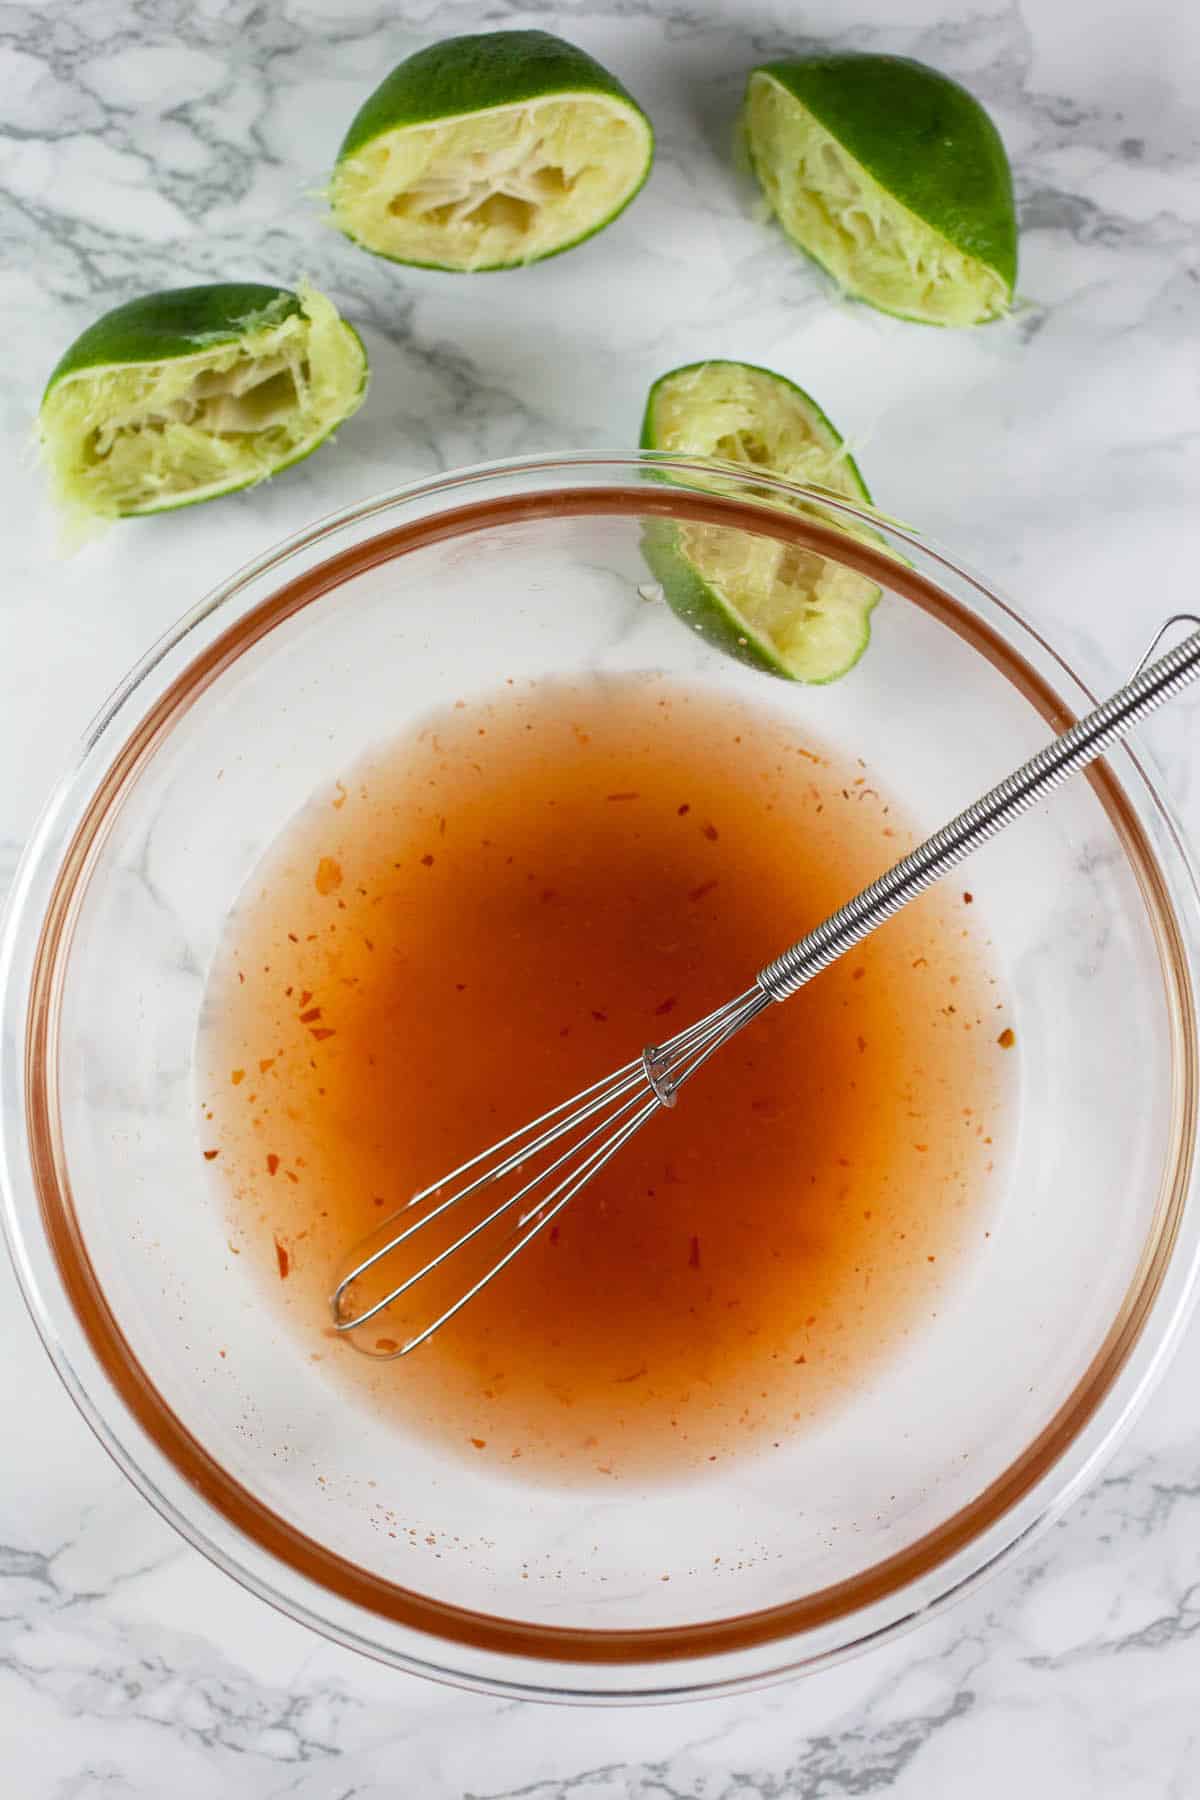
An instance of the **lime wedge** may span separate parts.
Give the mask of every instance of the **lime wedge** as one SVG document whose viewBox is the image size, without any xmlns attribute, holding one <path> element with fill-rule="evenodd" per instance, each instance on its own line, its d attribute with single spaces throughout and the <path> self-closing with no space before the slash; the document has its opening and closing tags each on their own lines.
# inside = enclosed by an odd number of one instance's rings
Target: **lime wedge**
<svg viewBox="0 0 1200 1800">
<path fill-rule="evenodd" d="M 825 684 L 847 673 L 866 650 L 879 587 L 835 559 L 740 528 L 651 519 L 643 532 L 643 551 L 673 611 L 711 642 L 746 664 L 792 680 Z M 640 439 L 644 448 L 723 459 L 869 502 L 869 493 L 838 432 L 811 396 L 773 371 L 738 362 L 710 361 L 685 366 L 663 375 L 650 390 Z M 844 520 L 813 503 L 793 503 L 764 491 L 762 498 L 782 509 L 813 513 L 848 530 Z M 732 483 L 715 474 L 690 478 L 695 485 L 728 491 Z M 849 535 L 873 536 L 866 528 Z"/>
<path fill-rule="evenodd" d="M 253 484 L 310 454 L 362 403 L 368 362 L 360 339 L 325 297 L 308 286 L 297 292 L 259 284 L 216 284 L 156 292 L 104 314 L 71 345 L 51 374 L 40 407 L 38 432 L 57 501 L 77 522 L 156 512 L 198 502 Z"/>
<path fill-rule="evenodd" d="M 361 107 L 341 147 L 329 192 L 334 221 L 356 244 L 394 261 L 452 271 L 481 271 L 517 267 L 561 252 L 599 231 L 622 211 L 646 180 L 653 158 L 653 133 L 647 117 L 618 81 L 586 53 L 541 30 L 511 30 L 447 39 L 416 53 L 395 68 Z"/>
<path fill-rule="evenodd" d="M 904 318 L 947 326 L 973 326 L 1004 315 L 1010 303 L 1016 274 L 1017 232 L 1011 173 L 1002 141 L 984 108 L 957 83 L 918 62 L 884 55 L 836 54 L 767 63 L 749 75 L 743 118 L 750 163 L 787 236 L 823 266 L 845 292 Z"/>
</svg>

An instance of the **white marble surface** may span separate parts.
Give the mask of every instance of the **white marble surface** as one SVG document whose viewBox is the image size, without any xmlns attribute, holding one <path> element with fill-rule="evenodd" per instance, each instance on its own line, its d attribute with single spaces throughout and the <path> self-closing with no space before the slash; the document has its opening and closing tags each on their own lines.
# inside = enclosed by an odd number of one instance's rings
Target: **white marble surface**
<svg viewBox="0 0 1200 1800">
<path fill-rule="evenodd" d="M 879 502 L 951 542 L 1055 629 L 1100 684 L 1122 672 L 1161 612 L 1197 597 L 1184 575 L 1200 471 L 1196 344 L 1200 313 L 1200 14 L 1176 0 L 1027 0 L 1025 5 L 902 0 L 571 0 L 557 7 L 406 0 L 60 0 L 0 8 L 1 413 L 7 442 L 0 614 L 0 885 L 5 885 L 42 796 L 82 725 L 127 664 L 191 601 L 248 555 L 334 506 L 416 473 L 512 451 L 631 442 L 649 378 L 706 352 L 772 363 L 811 387 L 854 440 Z M 182 1545 L 113 1470 L 50 1373 L 6 1267 L 0 1276 L 0 1784 L 11 1795 L 191 1800 L 465 1795 L 553 1800 L 784 1800 L 866 1794 L 1124 1800 L 1200 1794 L 1200 1323 L 1102 1483 L 1019 1564 L 915 1636 L 798 1686 L 690 1708 L 567 1713 L 456 1694 L 375 1667 L 272 1614 Z M 73 562 L 53 559 L 53 533 L 25 447 L 40 385 L 64 344 L 100 310 L 143 289 L 233 275 L 290 280 L 306 272 L 362 326 L 375 369 L 369 402 L 338 445 L 258 494 L 115 531 Z M 742 71 L 768 54 L 813 41 L 910 53 L 965 79 L 992 107 L 1014 159 L 1023 225 L 1020 317 L 975 336 L 924 331 L 834 303 L 818 276 L 747 215 L 726 152 Z M 624 75 L 657 121 L 660 155 L 649 189 L 608 235 L 541 269 L 469 280 L 401 271 L 358 254 L 322 225 L 313 197 L 356 102 L 400 55 L 437 35 L 509 22 L 557 27 Z M 1200 833 L 1195 706 L 1162 716 L 1153 740 L 1175 799 Z"/>
</svg>

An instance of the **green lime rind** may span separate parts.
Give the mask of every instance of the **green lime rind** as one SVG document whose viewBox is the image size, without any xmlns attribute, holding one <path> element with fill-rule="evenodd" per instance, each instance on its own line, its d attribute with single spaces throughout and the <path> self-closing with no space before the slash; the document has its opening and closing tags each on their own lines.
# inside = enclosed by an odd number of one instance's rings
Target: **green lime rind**
<svg viewBox="0 0 1200 1800">
<path fill-rule="evenodd" d="M 417 52 L 396 67 L 367 99 L 353 119 L 337 155 L 329 193 L 333 222 L 353 243 L 388 261 L 445 272 L 485 273 L 520 267 L 564 253 L 602 231 L 632 202 L 650 174 L 654 151 L 654 132 L 649 118 L 623 84 L 588 53 L 541 30 L 515 30 L 451 37 Z M 362 154 L 423 127 L 444 127 L 527 105 L 553 100 L 607 103 L 640 133 L 640 153 L 634 174 L 596 216 L 588 218 L 575 233 L 543 250 L 468 263 L 386 247 L 365 223 L 362 187 L 368 183 Z"/>
<path fill-rule="evenodd" d="M 807 685 L 824 686 L 840 680 L 854 668 L 870 646 L 871 616 L 880 598 L 880 588 L 862 578 L 863 596 L 825 612 L 826 630 L 810 640 L 806 652 L 785 658 L 717 584 L 706 580 L 684 548 L 680 528 L 669 520 L 649 519 L 643 523 L 641 551 L 672 612 L 713 647 L 753 670 Z"/>
<path fill-rule="evenodd" d="M 890 195 L 962 252 L 994 270 L 1011 292 L 1017 272 L 1017 231 L 1011 171 L 1004 145 L 992 120 L 974 96 L 951 78 L 914 60 L 894 56 L 848 53 L 769 62 L 751 73 L 769 75 L 803 104 Z"/>
<path fill-rule="evenodd" d="M 661 586 L 665 598 L 673 613 L 708 643 L 751 669 L 790 680 L 795 677 L 766 637 L 758 634 L 699 572 L 682 548 L 679 527 L 668 519 L 648 518 L 643 523 L 640 547 L 647 566 Z"/>
<path fill-rule="evenodd" d="M 876 583 L 830 558 L 811 553 L 792 559 L 797 566 L 788 572 L 785 552 L 765 528 L 761 539 L 744 528 L 685 524 L 650 517 L 643 526 L 642 551 L 674 614 L 710 644 L 748 667 L 790 680 L 821 686 L 841 678 L 859 661 L 870 641 L 870 619 L 881 593 Z M 650 389 L 641 432 L 642 448 L 703 456 L 726 455 L 738 445 L 718 433 L 739 418 L 738 437 L 750 436 L 761 470 L 820 484 L 832 493 L 870 504 L 870 494 L 837 429 L 814 399 L 789 379 L 761 366 L 715 359 L 686 365 L 659 378 Z M 763 490 L 754 497 L 770 510 L 803 511 L 847 530 L 840 516 L 816 502 L 793 502 Z M 716 466 L 711 477 L 697 475 L 690 484 L 728 492 L 732 482 Z M 731 398 L 736 411 L 721 410 Z"/>
<path fill-rule="evenodd" d="M 269 328 L 301 312 L 300 295 L 290 290 L 257 283 L 222 283 L 165 290 L 134 299 L 105 313 L 75 339 L 54 367 L 44 390 L 43 400 L 63 378 L 88 369 L 154 363 L 199 354 L 218 345 L 239 341 L 253 332 Z"/>
<path fill-rule="evenodd" d="M 297 291 L 255 283 L 212 284 L 145 295 L 105 314 L 75 340 L 52 371 L 39 410 L 39 434 L 56 499 L 77 532 L 98 521 L 179 509 L 253 485 L 308 457 L 361 405 L 367 384 L 367 356 L 360 337 L 327 298 L 305 284 Z"/>
<path fill-rule="evenodd" d="M 558 95 L 604 95 L 634 110 L 650 130 L 650 122 L 621 82 L 586 52 L 542 30 L 515 30 L 450 37 L 416 52 L 396 67 L 359 108 L 338 151 L 338 163 L 387 132 L 422 124 L 433 124 L 495 108 Z"/>
<path fill-rule="evenodd" d="M 770 61 L 750 72 L 743 118 L 751 164 L 762 186 L 767 187 L 749 123 L 754 82 L 770 80 L 792 97 L 864 172 L 885 196 L 964 257 L 995 276 L 1010 302 L 1017 273 L 1018 233 L 1011 170 L 1003 142 L 989 115 L 972 94 L 948 77 L 912 59 L 872 54 L 845 53 Z M 851 290 L 881 309 L 926 323 L 951 323 L 880 301 L 861 289 Z M 788 233 L 798 246 L 840 280 L 813 241 Z"/>
</svg>

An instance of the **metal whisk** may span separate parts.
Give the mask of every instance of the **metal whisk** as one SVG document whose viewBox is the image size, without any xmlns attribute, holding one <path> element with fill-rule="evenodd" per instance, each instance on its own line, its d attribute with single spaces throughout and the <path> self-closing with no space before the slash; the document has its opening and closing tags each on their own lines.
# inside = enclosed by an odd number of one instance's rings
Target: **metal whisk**
<svg viewBox="0 0 1200 1800">
<path fill-rule="evenodd" d="M 393 1305 L 501 1218 L 516 1211 L 515 1241 L 436 1318 L 387 1354 L 403 1357 L 428 1340 L 513 1261 L 661 1107 L 673 1107 L 682 1088 L 726 1043 L 769 1006 L 785 1000 L 1059 785 L 1102 755 L 1144 717 L 1200 676 L 1200 628 L 1152 664 L 1148 661 L 1170 628 L 1184 623 L 1200 627 L 1200 616 L 1176 614 L 1163 625 L 1128 683 L 842 906 L 837 912 L 763 968 L 743 993 L 659 1046 L 650 1046 L 621 1068 L 538 1117 L 413 1196 L 399 1216 L 424 1210 L 343 1275 L 330 1297 L 335 1327 L 343 1333 L 358 1329 Z M 473 1195 L 502 1183 L 500 1200 L 457 1238 L 378 1299 L 355 1309 L 354 1286 L 410 1239 Z"/>
</svg>

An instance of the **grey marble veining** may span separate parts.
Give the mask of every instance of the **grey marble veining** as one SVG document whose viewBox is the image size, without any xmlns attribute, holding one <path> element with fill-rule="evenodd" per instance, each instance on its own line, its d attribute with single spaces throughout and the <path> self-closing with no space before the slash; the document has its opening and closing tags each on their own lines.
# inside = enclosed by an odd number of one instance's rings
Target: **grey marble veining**
<svg viewBox="0 0 1200 1800">
<path fill-rule="evenodd" d="M 1200 316 L 1200 22 L 1176 0 L 1097 10 L 1077 0 L 962 6 L 949 1 L 569 0 L 556 6 L 423 0 L 57 0 L 0 8 L 0 422 L 7 444 L 0 621 L 0 889 L 6 887 L 42 796 L 109 687 L 178 612 L 239 562 L 322 512 L 407 476 L 505 452 L 632 442 L 647 382 L 668 365 L 708 353 L 778 365 L 814 390 L 853 440 L 880 503 L 945 538 L 1050 625 L 1100 687 L 1126 672 L 1160 614 L 1190 602 L 1200 455 L 1195 344 Z M 185 1548 L 113 1470 L 50 1373 L 5 1267 L 0 1276 L 0 1756 L 5 1791 L 68 1800 L 374 1799 L 403 1794 L 506 1800 L 828 1800 L 858 1796 L 1159 1800 L 1200 1794 L 1200 1331 L 1197 1327 L 1106 1477 L 1019 1562 L 908 1638 L 800 1685 L 687 1708 L 560 1713 L 444 1691 L 372 1666 L 272 1614 Z M 99 309 L 147 288 L 240 275 L 291 281 L 306 273 L 364 328 L 375 372 L 369 402 L 336 446 L 255 495 L 113 532 L 76 559 L 61 561 L 28 452 L 30 416 L 56 355 Z M 397 269 L 355 252 L 321 222 L 318 191 L 354 106 L 395 60 L 431 37 L 508 22 L 559 28 L 620 72 L 656 118 L 659 160 L 649 189 L 609 234 L 540 269 L 464 282 Z M 727 147 L 743 70 L 766 55 L 816 43 L 904 52 L 968 81 L 993 110 L 1014 158 L 1022 219 L 1021 311 L 1011 325 L 970 336 L 922 331 L 834 301 L 824 281 L 751 217 Z M 1160 715 L 1151 740 L 1187 824 L 1199 831 L 1195 702 Z"/>
</svg>

